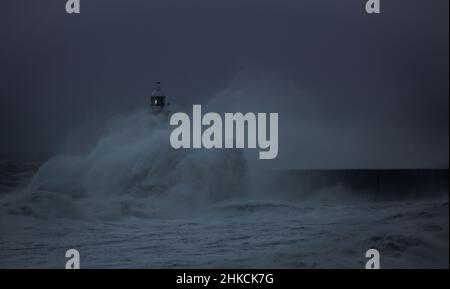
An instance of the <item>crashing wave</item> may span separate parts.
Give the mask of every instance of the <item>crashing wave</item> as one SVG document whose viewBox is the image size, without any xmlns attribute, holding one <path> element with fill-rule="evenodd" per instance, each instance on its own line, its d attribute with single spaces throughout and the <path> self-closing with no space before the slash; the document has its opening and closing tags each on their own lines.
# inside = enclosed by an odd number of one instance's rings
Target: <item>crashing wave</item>
<svg viewBox="0 0 450 289">
<path fill-rule="evenodd" d="M 77 217 L 119 217 L 123 215 L 142 216 L 152 216 L 156 214 L 171 214 L 186 210 L 194 211 L 201 208 L 203 204 L 230 198 L 242 192 L 243 181 L 246 169 L 246 163 L 241 151 L 235 150 L 175 150 L 168 144 L 170 128 L 166 121 L 145 111 L 139 111 L 129 116 L 116 119 L 92 149 L 85 154 L 60 156 L 53 158 L 43 165 L 33 177 L 27 190 L 21 196 L 23 205 L 10 209 L 10 213 L 31 214 L 42 216 Z"/>
</svg>

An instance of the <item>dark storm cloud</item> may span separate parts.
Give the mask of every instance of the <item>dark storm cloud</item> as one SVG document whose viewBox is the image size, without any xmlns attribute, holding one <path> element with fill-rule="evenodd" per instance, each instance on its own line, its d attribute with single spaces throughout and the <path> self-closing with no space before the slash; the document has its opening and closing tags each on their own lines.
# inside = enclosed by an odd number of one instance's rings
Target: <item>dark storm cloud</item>
<svg viewBox="0 0 450 289">
<path fill-rule="evenodd" d="M 224 91 L 241 71 L 271 71 L 298 87 L 304 94 L 289 93 L 289 107 L 284 118 L 290 120 L 289 125 L 281 128 L 280 143 L 280 159 L 290 167 L 353 167 L 421 167 L 448 166 L 448 0 L 410 0 L 382 1 L 382 15 L 369 15 L 364 13 L 362 0 L 245 1 L 185 1 L 97 0 L 81 1 L 81 15 L 65 15 L 63 0 L 5 0 L 0 11 L 0 75 L 1 79 L 0 118 L 1 151 L 55 149 L 74 126 L 90 127 L 88 121 L 107 118 L 113 114 L 130 111 L 145 105 L 154 80 L 162 80 L 172 101 L 187 109 L 194 103 L 206 103 L 210 97 Z M 308 119 L 312 119 L 306 141 L 302 130 L 294 133 L 286 127 L 306 125 Z M 295 158 L 293 150 L 297 147 L 306 154 Z M 306 102 L 312 104 L 309 109 L 300 107 Z"/>
</svg>

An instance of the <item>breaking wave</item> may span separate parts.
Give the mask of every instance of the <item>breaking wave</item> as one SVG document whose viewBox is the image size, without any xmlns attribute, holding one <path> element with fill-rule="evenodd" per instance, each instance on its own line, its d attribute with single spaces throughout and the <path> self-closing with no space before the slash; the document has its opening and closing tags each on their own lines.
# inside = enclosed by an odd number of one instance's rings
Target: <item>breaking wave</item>
<svg viewBox="0 0 450 289">
<path fill-rule="evenodd" d="M 91 150 L 83 154 L 60 156 L 53 158 L 43 165 L 33 177 L 27 190 L 13 197 L 20 200 L 17 206 L 15 200 L 5 204 L 10 214 L 24 214 L 29 215 L 86 218 L 112 218 L 126 215 L 144 217 L 159 216 L 179 214 L 185 211 L 194 212 L 207 208 L 208 204 L 231 198 L 242 193 L 245 182 L 246 163 L 241 150 L 174 150 L 169 143 L 170 128 L 166 119 L 150 114 L 146 111 L 140 111 L 128 116 L 115 119 Z"/>
</svg>

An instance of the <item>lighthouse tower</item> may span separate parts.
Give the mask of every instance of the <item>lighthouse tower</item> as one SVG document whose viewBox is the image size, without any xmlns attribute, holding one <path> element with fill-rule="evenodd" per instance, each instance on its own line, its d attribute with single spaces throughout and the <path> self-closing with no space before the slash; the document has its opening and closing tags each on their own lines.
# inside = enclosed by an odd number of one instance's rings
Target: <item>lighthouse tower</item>
<svg viewBox="0 0 450 289">
<path fill-rule="evenodd" d="M 158 80 L 158 82 L 155 82 L 151 96 L 151 111 L 154 113 L 158 114 L 166 111 L 166 98 L 164 94 L 161 90 L 161 84 Z"/>
</svg>

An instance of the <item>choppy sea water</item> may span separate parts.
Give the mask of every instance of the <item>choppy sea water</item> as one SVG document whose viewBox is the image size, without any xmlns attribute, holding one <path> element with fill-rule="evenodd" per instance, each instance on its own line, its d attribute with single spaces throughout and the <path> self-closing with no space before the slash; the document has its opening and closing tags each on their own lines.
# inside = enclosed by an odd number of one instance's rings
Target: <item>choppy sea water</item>
<svg viewBox="0 0 450 289">
<path fill-rule="evenodd" d="M 373 205 L 296 206 L 256 203 L 222 205 L 200 216 L 154 219 L 130 217 L 116 221 L 102 222 L 60 219 L 45 220 L 23 217 L 0 221 L 0 268 L 64 268 L 66 250 L 74 248 L 80 251 L 82 268 L 279 268 L 364 268 L 366 249 L 375 248 L 381 253 L 381 268 L 448 268 L 449 245 L 448 200 L 385 203 Z"/>
</svg>

